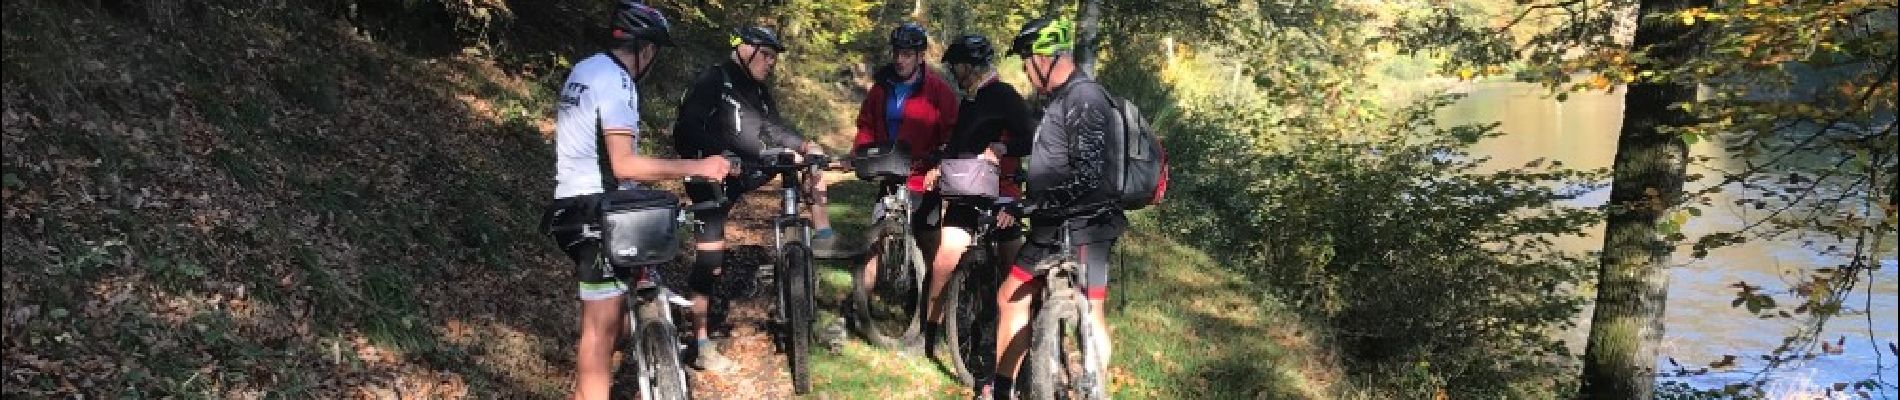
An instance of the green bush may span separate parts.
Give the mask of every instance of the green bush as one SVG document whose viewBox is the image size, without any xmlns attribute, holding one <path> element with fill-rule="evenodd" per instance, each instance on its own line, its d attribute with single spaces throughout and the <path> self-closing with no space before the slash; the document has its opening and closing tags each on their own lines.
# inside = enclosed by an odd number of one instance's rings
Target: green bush
<svg viewBox="0 0 1900 400">
<path fill-rule="evenodd" d="M 1555 249 L 1552 237 L 1577 234 L 1600 217 L 1594 210 L 1561 207 L 1558 203 L 1600 187 L 1600 174 L 1540 165 L 1478 173 L 1484 161 L 1464 150 L 1481 139 L 1498 135 L 1494 125 L 1437 126 L 1431 112 L 1453 100 L 1442 96 L 1401 109 L 1391 123 L 1358 123 L 1345 117 L 1363 112 L 1303 113 L 1304 118 L 1288 118 L 1298 107 L 1270 101 L 1178 100 L 1180 117 L 1162 125 L 1174 173 L 1167 205 L 1157 211 L 1162 227 L 1224 259 L 1226 265 L 1259 281 L 1265 291 L 1328 324 L 1351 372 L 1388 394 L 1406 398 L 1432 396 L 1441 390 L 1456 397 L 1548 397 L 1565 392 L 1573 357 L 1555 335 L 1569 327 L 1584 301 L 1577 290 L 1588 272 L 1591 258 Z M 1138 75 L 1111 70 L 1102 74 L 1111 86 L 1140 87 L 1153 85 L 1129 78 Z M 1165 98 L 1147 100 L 1167 106 Z"/>
</svg>

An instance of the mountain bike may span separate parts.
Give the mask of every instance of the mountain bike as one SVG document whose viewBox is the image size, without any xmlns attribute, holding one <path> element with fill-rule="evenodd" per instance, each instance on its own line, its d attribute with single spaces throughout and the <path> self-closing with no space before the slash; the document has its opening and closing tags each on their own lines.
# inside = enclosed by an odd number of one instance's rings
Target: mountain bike
<svg viewBox="0 0 1900 400">
<path fill-rule="evenodd" d="M 829 158 L 820 154 L 807 154 L 800 161 L 796 155 L 786 150 L 768 150 L 766 165 L 759 166 L 758 170 L 777 176 L 780 182 L 780 212 L 772 219 L 774 247 L 779 252 L 770 276 L 779 289 L 775 317 L 783 339 L 781 348 L 787 355 L 796 394 L 804 394 L 810 391 L 810 351 L 813 340 L 813 327 L 816 320 L 816 308 L 814 295 L 817 285 L 815 273 L 812 269 L 814 258 L 810 246 L 812 221 L 801 215 L 801 208 L 811 202 L 804 192 L 804 183 L 825 166 L 830 164 Z"/>
</svg>

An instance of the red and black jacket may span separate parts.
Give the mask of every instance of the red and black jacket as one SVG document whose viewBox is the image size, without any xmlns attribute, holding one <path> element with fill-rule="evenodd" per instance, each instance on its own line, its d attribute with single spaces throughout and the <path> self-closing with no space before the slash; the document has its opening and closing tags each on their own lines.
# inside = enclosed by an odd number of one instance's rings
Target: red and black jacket
<svg viewBox="0 0 1900 400">
<path fill-rule="evenodd" d="M 919 86 L 910 93 L 902 108 L 904 115 L 898 128 L 898 140 L 906 145 L 913 162 L 911 173 L 906 186 L 914 192 L 922 192 L 925 186 L 924 175 L 938 164 L 935 154 L 948 139 L 956 121 L 959 106 L 957 95 L 953 88 L 930 68 L 921 65 Z M 891 85 L 897 80 L 894 67 L 886 65 L 875 73 L 876 82 L 867 94 L 856 119 L 857 132 L 853 150 L 888 142 L 889 129 L 885 112 Z"/>
</svg>

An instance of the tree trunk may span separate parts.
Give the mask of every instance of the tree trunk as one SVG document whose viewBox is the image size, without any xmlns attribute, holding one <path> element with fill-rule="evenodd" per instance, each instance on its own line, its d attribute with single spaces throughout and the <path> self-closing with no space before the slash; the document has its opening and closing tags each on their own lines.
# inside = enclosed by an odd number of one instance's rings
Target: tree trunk
<svg viewBox="0 0 1900 400">
<path fill-rule="evenodd" d="M 1652 399 L 1656 375 L 1657 346 L 1664 331 L 1662 320 L 1667 289 L 1667 268 L 1674 247 L 1661 228 L 1669 212 L 1681 202 L 1688 148 L 1679 135 L 1662 131 L 1663 127 L 1684 126 L 1693 122 L 1692 115 L 1670 106 L 1695 100 L 1694 86 L 1684 82 L 1641 82 L 1630 84 L 1626 91 L 1624 116 L 1612 169 L 1613 177 L 1600 269 L 1597 298 L 1584 359 L 1580 397 L 1590 399 Z M 1652 63 L 1640 67 L 1663 72 L 1694 56 L 1701 43 L 1691 26 L 1681 24 L 1676 12 L 1689 7 L 1708 6 L 1710 0 L 1643 0 L 1638 9 L 1640 23 L 1634 37 L 1634 50 L 1648 49 Z"/>
<path fill-rule="evenodd" d="M 1096 54 L 1099 47 L 1100 17 L 1101 0 L 1083 0 L 1075 51 L 1076 62 L 1078 70 L 1093 74 L 1096 61 Z"/>
<path fill-rule="evenodd" d="M 1047 0 L 1044 4 L 1042 16 L 1050 16 L 1052 17 L 1057 15 L 1061 12 L 1064 5 L 1071 2 L 1068 0 Z"/>
</svg>

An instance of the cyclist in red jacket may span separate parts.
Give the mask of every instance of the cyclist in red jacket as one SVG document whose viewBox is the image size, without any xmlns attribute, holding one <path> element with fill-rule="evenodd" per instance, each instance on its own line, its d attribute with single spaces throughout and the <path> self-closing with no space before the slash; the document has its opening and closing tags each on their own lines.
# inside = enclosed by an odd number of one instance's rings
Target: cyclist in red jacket
<svg viewBox="0 0 1900 400">
<path fill-rule="evenodd" d="M 914 23 L 904 23 L 893 30 L 889 38 L 893 61 L 874 73 L 875 82 L 861 106 L 856 122 L 858 130 L 852 154 L 865 147 L 900 144 L 914 162 L 904 188 L 913 192 L 913 214 L 911 232 L 933 232 L 941 201 L 925 193 L 933 181 L 940 149 L 948 139 L 956 121 L 959 102 L 956 91 L 925 64 L 924 51 L 928 44 L 927 34 L 922 27 Z M 871 254 L 863 266 L 866 276 L 874 276 L 879 254 Z M 919 343 L 906 343 L 907 348 L 916 347 Z M 924 254 L 931 254 L 931 250 L 925 247 Z"/>
</svg>

